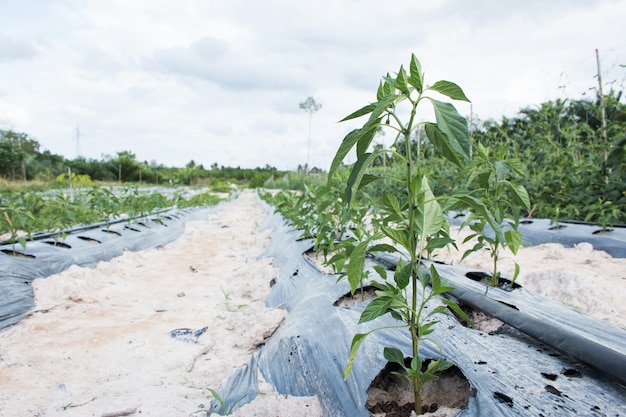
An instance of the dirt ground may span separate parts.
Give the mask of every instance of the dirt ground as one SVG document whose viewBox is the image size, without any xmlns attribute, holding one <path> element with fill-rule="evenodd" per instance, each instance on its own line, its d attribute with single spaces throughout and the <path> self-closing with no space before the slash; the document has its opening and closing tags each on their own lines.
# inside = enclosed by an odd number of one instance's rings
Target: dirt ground
<svg viewBox="0 0 626 417">
<path fill-rule="evenodd" d="M 62 416 L 99 416 L 136 410 L 131 415 L 156 416 L 186 416 L 209 407 L 211 397 L 206 388 L 217 389 L 232 370 L 247 363 L 251 354 L 280 325 L 286 314 L 283 309 L 266 309 L 265 301 L 270 291 L 270 281 L 277 273 L 270 259 L 256 260 L 271 237 L 271 231 L 260 233 L 256 230 L 265 217 L 253 191 L 248 191 L 206 220 L 186 223 L 184 236 L 168 245 L 138 252 L 127 252 L 109 262 L 100 262 L 95 269 L 74 267 L 52 277 L 34 280 L 36 312 L 15 325 L 0 331 L 0 417 Z M 253 406 L 244 406 L 236 415 L 261 415 L 322 416 L 316 398 L 286 398 L 273 392 L 269 385 L 261 383 L 258 399 Z M 202 330 L 205 326 L 207 331 L 189 341 L 172 338 L 171 331 L 179 329 Z"/>
<path fill-rule="evenodd" d="M 109 262 L 99 263 L 95 269 L 73 267 L 64 272 L 33 283 L 36 301 L 36 312 L 15 325 L 0 331 L 0 417 L 62 416 L 204 416 L 211 398 L 207 388 L 218 389 L 230 372 L 249 361 L 250 356 L 285 319 L 285 310 L 265 308 L 265 301 L 270 292 L 270 281 L 278 274 L 270 259 L 257 259 L 271 238 L 271 231 L 257 232 L 265 216 L 253 191 L 244 191 L 240 198 L 204 220 L 187 223 L 183 237 L 167 245 L 139 252 L 127 252 Z M 598 318 L 626 327 L 626 259 L 614 259 L 584 243 L 569 249 L 553 244 L 521 249 L 514 259 L 521 265 L 522 273 L 518 281 L 527 288 L 584 311 Z M 287 397 L 275 393 L 269 385 L 260 380 L 260 393 L 256 400 L 234 412 L 234 416 L 322 416 L 321 408 L 315 397 Z M 462 264 L 487 269 L 491 261 L 488 254 L 477 254 L 465 259 Z M 458 264 L 461 252 L 442 251 L 438 259 Z M 185 341 L 171 336 L 190 332 Z M 503 261 L 504 273 L 514 268 Z"/>
</svg>

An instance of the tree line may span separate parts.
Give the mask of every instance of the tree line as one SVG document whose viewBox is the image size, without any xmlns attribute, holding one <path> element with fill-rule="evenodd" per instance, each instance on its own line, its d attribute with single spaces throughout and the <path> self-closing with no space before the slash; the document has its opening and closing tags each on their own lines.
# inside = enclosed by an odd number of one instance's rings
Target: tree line
<svg viewBox="0 0 626 417">
<path fill-rule="evenodd" d="M 178 184 L 193 185 L 204 184 L 214 181 L 234 181 L 247 183 L 253 187 L 260 187 L 267 179 L 284 173 L 269 165 L 255 168 L 228 167 L 214 163 L 208 169 L 192 160 L 183 167 L 169 167 L 154 161 L 140 161 L 132 151 L 121 151 L 113 155 L 105 155 L 100 159 L 89 159 L 81 156 L 71 159 L 41 149 L 39 142 L 26 133 L 9 130 L 0 130 L 0 178 L 13 181 L 20 180 L 51 180 L 69 171 L 79 175 L 88 175 L 93 181 L 114 182 L 124 183 L 128 182 L 154 184 Z"/>
</svg>

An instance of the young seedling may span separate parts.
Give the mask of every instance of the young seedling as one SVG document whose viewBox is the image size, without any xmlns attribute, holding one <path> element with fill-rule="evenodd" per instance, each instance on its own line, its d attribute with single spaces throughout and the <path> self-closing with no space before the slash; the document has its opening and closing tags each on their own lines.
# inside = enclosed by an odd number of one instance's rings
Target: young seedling
<svg viewBox="0 0 626 417">
<path fill-rule="evenodd" d="M 27 245 L 27 241 L 25 237 L 19 233 L 25 232 L 27 238 L 31 239 L 32 226 L 35 221 L 35 219 L 31 211 L 26 208 L 21 204 L 17 202 L 8 202 L 0 208 L 0 232 L 4 233 L 6 230 L 10 235 L 9 241 L 10 240 L 12 247 L 12 254 L 17 255 L 16 244 L 19 243 L 25 251 Z"/>
<path fill-rule="evenodd" d="M 241 309 L 248 306 L 245 304 L 240 304 L 236 306 L 231 305 L 230 300 L 230 295 L 222 288 L 224 287 L 220 287 L 225 300 L 226 307 L 229 312 L 233 312 Z"/>
<path fill-rule="evenodd" d="M 421 388 L 426 380 L 434 378 L 436 372 L 449 366 L 441 356 L 430 363 L 426 370 L 422 370 L 423 361 L 418 348 L 432 331 L 438 314 L 444 314 L 449 307 L 462 316 L 466 316 L 454 302 L 442 298 L 443 304 L 426 313 L 424 308 L 429 301 L 451 289 L 440 281 L 435 267 L 431 266 L 429 275 L 419 267 L 425 253 L 452 243 L 446 236 L 448 226 L 441 206 L 431 189 L 428 179 L 421 168 L 419 156 L 412 148 L 411 136 L 422 125 L 428 138 L 444 157 L 460 167 L 467 163 L 469 156 L 469 133 L 466 119 L 459 114 L 452 104 L 436 100 L 429 93 L 438 93 L 454 100 L 469 101 L 459 86 L 447 81 L 439 81 L 429 87 L 424 83 L 424 75 L 420 62 L 412 55 L 408 74 L 402 65 L 394 78 L 387 73 L 379 85 L 376 102 L 363 107 L 341 121 L 345 121 L 368 115 L 369 119 L 362 127 L 352 131 L 345 137 L 334 158 L 329 171 L 329 182 L 336 174 L 345 158 L 355 147 L 357 159 L 351 168 L 345 189 L 345 201 L 351 206 L 357 192 L 367 184 L 386 178 L 399 184 L 400 191 L 396 194 L 384 191 L 381 201 L 376 208 L 383 212 L 383 220 L 375 223 L 374 236 L 379 232 L 394 243 L 385 249 L 401 254 L 405 259 L 398 264 L 392 281 L 387 279 L 384 269 L 380 266 L 377 271 L 385 281 L 378 284 L 378 297 L 369 303 L 361 314 L 359 323 L 370 321 L 388 313 L 408 328 L 412 343 L 412 353 L 409 367 L 404 366 L 404 355 L 396 347 L 385 348 L 384 355 L 388 360 L 399 363 L 407 372 L 407 376 L 413 386 L 416 413 L 421 413 Z M 394 177 L 392 173 L 375 176 L 367 172 L 378 156 L 388 154 L 401 161 L 406 168 L 400 176 Z M 372 140 L 381 127 L 395 131 L 396 137 L 391 148 L 377 147 L 370 152 Z M 360 345 L 372 331 L 364 334 L 356 334 L 351 342 L 350 357 L 344 375 L 347 380 Z M 435 114 L 436 122 L 416 122 L 417 108 L 424 101 L 430 102 Z M 365 243 L 360 243 L 349 255 L 346 268 L 361 269 Z M 397 145 L 404 146 L 404 152 L 398 152 Z M 408 120 L 402 120 L 402 116 L 408 114 Z"/>
<path fill-rule="evenodd" d="M 218 392 L 210 388 L 205 389 L 210 392 L 211 396 L 217 401 L 220 407 L 218 414 L 224 416 L 232 414 L 239 404 L 247 398 L 251 394 L 245 394 L 242 396 L 229 407 L 227 407 L 226 402 L 218 393 Z M 207 417 L 211 415 L 210 411 L 203 410 L 199 410 L 189 414 L 192 415 L 200 413 L 204 413 Z"/>
</svg>

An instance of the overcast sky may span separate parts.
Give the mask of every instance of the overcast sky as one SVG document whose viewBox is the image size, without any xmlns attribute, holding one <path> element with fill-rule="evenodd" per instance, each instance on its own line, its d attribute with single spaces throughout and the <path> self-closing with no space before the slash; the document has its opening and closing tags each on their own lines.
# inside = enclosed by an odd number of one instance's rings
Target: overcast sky
<svg viewBox="0 0 626 417">
<path fill-rule="evenodd" d="M 558 98 L 579 98 L 597 85 L 595 49 L 599 48 L 604 81 L 623 85 L 626 71 L 626 0 L 527 0 L 523 1 L 397 0 L 389 2 L 358 0 L 279 1 L 269 0 L 0 0 L 0 128 L 25 132 L 40 142 L 42 148 L 72 159 L 78 155 L 96 159 L 125 150 L 133 152 L 139 161 L 155 161 L 170 166 L 182 166 L 193 159 L 197 164 L 251 167 L 271 165 L 281 169 L 293 169 L 306 162 L 327 169 L 341 140 L 357 123 L 337 123 L 341 118 L 373 100 L 381 75 L 396 72 L 401 64 L 408 65 L 412 52 L 420 59 L 429 85 L 442 78 L 459 84 L 472 102 L 473 116 L 483 120 L 515 115 L 519 109 Z M 311 148 L 308 152 L 309 117 L 298 105 L 311 95 L 323 106 L 311 119 Z M 470 104 L 456 105 L 462 115 L 470 116 Z"/>
</svg>

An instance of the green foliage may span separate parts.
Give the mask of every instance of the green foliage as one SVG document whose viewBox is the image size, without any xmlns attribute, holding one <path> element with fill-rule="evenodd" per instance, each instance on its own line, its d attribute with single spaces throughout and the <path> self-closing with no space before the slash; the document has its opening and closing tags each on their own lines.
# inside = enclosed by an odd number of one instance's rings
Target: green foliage
<svg viewBox="0 0 626 417">
<path fill-rule="evenodd" d="M 16 201 L 8 201 L 1 204 L 0 207 L 0 235 L 7 233 L 10 235 L 10 240 L 12 243 L 12 248 L 13 254 L 16 254 L 16 243 L 19 243 L 25 250 L 27 245 L 25 237 L 19 233 L 25 233 L 28 238 L 31 238 L 33 230 L 32 226 L 35 219 L 32 213 L 22 202 Z"/>
<path fill-rule="evenodd" d="M 220 396 L 218 392 L 210 388 L 205 388 L 218 403 L 220 407 L 218 414 L 224 416 L 232 414 L 239 404 L 243 402 L 246 398 L 250 396 L 250 394 L 244 394 L 228 408 L 224 399 Z M 204 414 L 208 417 L 210 415 L 208 411 L 204 410 L 199 410 L 190 414 L 192 415 L 200 413 Z"/>
<path fill-rule="evenodd" d="M 75 226 L 102 221 L 106 222 L 108 228 L 112 221 L 126 218 L 130 222 L 146 218 L 157 210 L 176 206 L 182 208 L 213 205 L 222 200 L 210 192 L 196 193 L 190 197 L 185 197 L 181 194 L 176 194 L 173 198 L 167 195 L 133 186 L 116 188 L 93 186 L 87 189 L 74 189 L 74 193 L 38 193 L 30 192 L 8 193 L 0 196 L 0 235 L 7 235 L 15 253 L 18 242 L 25 250 L 27 242 L 34 232 L 50 232 L 55 240 L 64 239 L 67 230 Z"/>
<path fill-rule="evenodd" d="M 264 182 L 264 188 L 269 189 L 291 190 L 298 191 L 304 191 L 306 186 L 311 188 L 315 188 L 326 183 L 327 177 L 324 173 L 308 173 L 303 169 L 297 170 L 299 171 L 284 173 L 281 175 L 276 175 Z"/>
<path fill-rule="evenodd" d="M 476 127 L 474 134 L 476 140 L 493 149 L 507 148 L 509 155 L 520 161 L 525 175 L 522 183 L 532 197 L 534 206 L 531 212 L 536 217 L 569 220 L 590 220 L 602 223 L 602 218 L 610 224 L 626 223 L 626 160 L 623 156 L 626 143 L 626 106 L 623 101 L 622 93 L 612 90 L 603 97 L 606 104 L 608 122 L 606 131 L 609 141 L 604 142 L 600 116 L 601 111 L 599 98 L 576 100 L 560 100 L 545 102 L 535 108 L 524 108 L 516 118 L 503 118 L 500 122 L 488 121 Z"/>
<path fill-rule="evenodd" d="M 329 182 L 337 174 L 344 160 L 351 151 L 355 150 L 357 159 L 350 169 L 345 186 L 345 202 L 351 208 L 357 201 L 357 194 L 368 185 L 384 179 L 398 184 L 398 192 L 394 193 L 384 191 L 381 198 L 374 203 L 375 210 L 381 213 L 381 219 L 372 223 L 372 233 L 357 237 L 354 242 L 346 244 L 344 252 L 333 259 L 345 267 L 352 291 L 367 273 L 363 271 L 365 252 L 382 236 L 393 243 L 376 249 L 400 253 L 406 259 L 398 264 L 392 280 L 387 279 L 385 269 L 376 268 L 385 282 L 374 284 L 378 287 L 377 298 L 370 302 L 361 314 L 360 323 L 389 314 L 408 328 L 412 341 L 411 367 L 406 367 L 403 354 L 395 348 L 386 348 L 384 353 L 388 360 L 398 362 L 406 371 L 414 391 L 416 413 L 421 412 L 421 388 L 424 382 L 435 377 L 435 372 L 449 366 L 441 357 L 433 361 L 424 370 L 419 353 L 419 343 L 432 339 L 427 337 L 433 330 L 437 315 L 447 312 L 447 303 L 427 312 L 425 306 L 437 296 L 452 289 L 442 283 L 433 264 L 429 274 L 419 268 L 424 254 L 450 243 L 443 207 L 432 191 L 419 154 L 413 151 L 411 137 L 422 126 L 429 141 L 445 159 L 458 167 L 464 167 L 469 161 L 470 140 L 467 123 L 452 104 L 434 99 L 429 93 L 436 92 L 454 100 L 469 101 L 459 86 L 448 81 L 439 81 L 431 86 L 426 86 L 420 61 L 412 54 L 408 73 L 402 65 L 394 78 L 387 74 L 380 83 L 376 96 L 377 100 L 346 116 L 342 122 L 369 115 L 363 126 L 348 133 L 339 147 L 329 170 Z M 388 153 L 402 162 L 405 170 L 372 173 L 371 169 L 378 156 Z M 373 137 L 381 128 L 393 131 L 396 136 L 393 145 L 387 149 L 381 146 L 372 148 Z M 376 329 L 368 333 L 355 335 L 351 345 L 349 361 L 344 374 L 347 379 L 362 341 Z M 418 105 L 429 102 L 435 114 L 435 122 L 416 122 Z M 400 143 L 405 148 L 403 153 L 398 152 L 397 147 Z M 407 115 L 409 120 L 402 120 L 402 115 Z"/>
<path fill-rule="evenodd" d="M 527 192 L 522 184 L 515 182 L 515 178 L 523 175 L 523 168 L 521 162 L 506 157 L 508 149 L 500 149 L 492 156 L 490 149 L 479 143 L 474 152 L 474 160 L 465 168 L 468 174 L 467 189 L 475 188 L 469 194 L 465 193 L 457 195 L 459 201 L 470 207 L 471 213 L 461 227 L 468 226 L 474 232 L 465 239 L 464 243 L 476 237 L 477 241 L 475 246 L 464 253 L 463 258 L 471 253 L 484 248 L 489 252 L 493 260 L 493 267 L 490 282 L 491 286 L 498 286 L 500 273 L 498 269 L 502 249 L 509 248 L 513 254 L 516 254 L 522 242 L 522 237 L 518 229 L 521 210 L 530 210 L 530 200 Z M 515 281 L 519 272 L 519 266 L 515 263 L 515 274 L 511 281 Z M 508 226 L 506 230 L 502 226 L 506 224 Z"/>
</svg>

